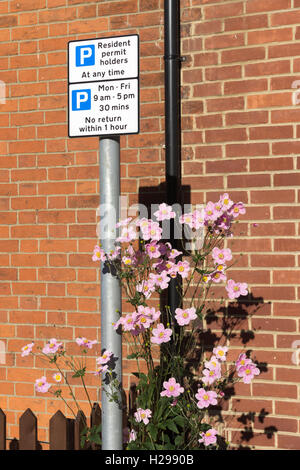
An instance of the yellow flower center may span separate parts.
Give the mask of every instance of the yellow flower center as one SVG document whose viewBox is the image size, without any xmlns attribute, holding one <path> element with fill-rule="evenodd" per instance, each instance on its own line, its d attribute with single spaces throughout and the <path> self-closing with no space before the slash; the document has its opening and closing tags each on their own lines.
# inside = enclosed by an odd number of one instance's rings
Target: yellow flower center
<svg viewBox="0 0 300 470">
<path fill-rule="evenodd" d="M 160 336 L 162 338 L 164 335 L 163 331 L 162 333 L 161 331 L 159 334 L 159 338 Z"/>
<path fill-rule="evenodd" d="M 223 203 L 226 205 L 230 202 L 229 201 L 228 199 L 224 199 Z"/>
<path fill-rule="evenodd" d="M 209 396 L 208 398 L 208 395 L 204 395 L 203 398 L 204 400 L 208 400 Z"/>
<path fill-rule="evenodd" d="M 210 371 L 209 375 L 212 376 L 214 375 L 214 371 Z"/>
<path fill-rule="evenodd" d="M 141 320 L 142 323 L 145 323 L 146 322 L 146 318 L 144 317 L 142 317 Z"/>
<path fill-rule="evenodd" d="M 184 271 L 184 267 L 182 266 L 180 266 L 179 269 L 180 272 Z"/>
<path fill-rule="evenodd" d="M 171 391 L 172 391 L 176 388 L 174 386 L 170 386 L 169 389 Z"/>
<path fill-rule="evenodd" d="M 248 375 L 252 372 L 251 371 L 250 369 L 246 369 L 245 373 Z"/>
<path fill-rule="evenodd" d="M 96 255 L 99 259 L 100 257 L 100 252 L 98 252 L 100 251 L 96 252 Z"/>
<path fill-rule="evenodd" d="M 185 314 L 184 312 L 182 316 L 185 318 L 189 317 L 188 316 L 188 315 L 185 311 Z"/>
<path fill-rule="evenodd" d="M 222 350 L 221 349 L 218 353 L 218 355 L 223 356 L 224 355 L 224 351 Z"/>
</svg>

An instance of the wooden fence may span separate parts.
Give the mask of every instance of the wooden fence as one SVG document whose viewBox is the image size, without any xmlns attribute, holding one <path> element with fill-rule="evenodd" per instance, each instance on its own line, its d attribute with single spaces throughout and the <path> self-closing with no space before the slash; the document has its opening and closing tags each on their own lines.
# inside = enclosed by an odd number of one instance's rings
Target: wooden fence
<svg viewBox="0 0 300 470">
<path fill-rule="evenodd" d="M 42 442 L 49 445 L 49 450 L 82 450 L 80 443 L 80 438 L 81 432 L 87 424 L 86 418 L 82 411 L 78 412 L 76 419 L 66 418 L 61 411 L 57 411 L 51 418 L 49 422 L 49 442 Z M 41 443 L 38 439 L 38 422 L 37 418 L 29 408 L 23 413 L 19 419 L 19 439 L 14 438 L 12 439 L 7 438 L 6 429 L 6 414 L 0 409 L 0 450 L 42 450 Z M 90 426 L 101 424 L 101 410 L 98 404 L 94 402 L 90 417 Z M 99 450 L 100 446 L 93 444 L 85 444 L 84 449 Z"/>
</svg>

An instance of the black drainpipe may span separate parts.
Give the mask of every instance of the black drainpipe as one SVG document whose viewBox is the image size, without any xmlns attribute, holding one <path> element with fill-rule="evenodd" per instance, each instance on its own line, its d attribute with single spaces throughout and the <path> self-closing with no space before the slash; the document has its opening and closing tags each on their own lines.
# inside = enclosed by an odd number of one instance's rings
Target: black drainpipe
<svg viewBox="0 0 300 470">
<path fill-rule="evenodd" d="M 166 194 L 167 204 L 172 205 L 181 202 L 181 134 L 180 111 L 180 63 L 181 59 L 180 54 L 180 0 L 164 0 L 164 44 L 165 76 L 165 141 L 166 163 Z M 180 283 L 175 279 L 171 279 L 168 290 L 168 301 L 173 317 L 175 314 L 175 309 L 180 306 L 181 302 L 178 290 Z M 171 226 L 170 242 L 174 248 L 178 248 L 178 242 L 174 237 L 174 227 Z"/>
</svg>

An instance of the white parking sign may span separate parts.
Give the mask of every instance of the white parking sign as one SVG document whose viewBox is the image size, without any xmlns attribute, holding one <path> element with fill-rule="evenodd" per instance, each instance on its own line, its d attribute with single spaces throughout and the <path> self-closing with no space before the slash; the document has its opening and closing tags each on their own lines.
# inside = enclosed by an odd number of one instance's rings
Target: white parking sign
<svg viewBox="0 0 300 470">
<path fill-rule="evenodd" d="M 75 41 L 69 42 L 68 56 L 69 74 L 69 137 L 79 137 L 95 135 L 130 134 L 139 132 L 139 35 L 129 35 L 114 37 Z"/>
</svg>

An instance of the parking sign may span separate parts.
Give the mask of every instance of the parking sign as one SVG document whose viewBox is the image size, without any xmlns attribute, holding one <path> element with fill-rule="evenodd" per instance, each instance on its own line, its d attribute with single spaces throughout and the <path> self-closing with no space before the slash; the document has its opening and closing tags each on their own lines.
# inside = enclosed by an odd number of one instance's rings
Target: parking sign
<svg viewBox="0 0 300 470">
<path fill-rule="evenodd" d="M 123 36 L 74 41 L 69 42 L 68 54 L 69 102 L 69 137 L 80 137 L 96 135 L 112 135 L 131 134 L 139 132 L 139 39 L 138 35 Z"/>
</svg>

